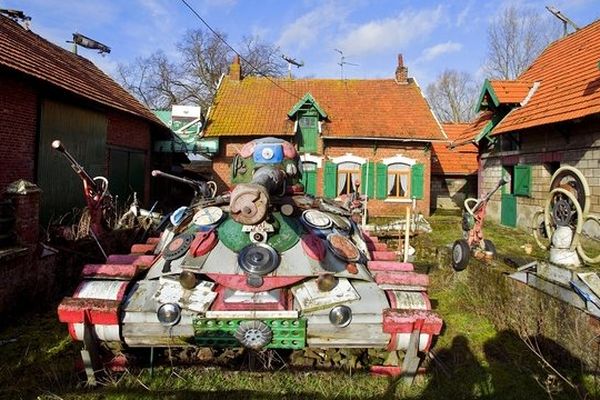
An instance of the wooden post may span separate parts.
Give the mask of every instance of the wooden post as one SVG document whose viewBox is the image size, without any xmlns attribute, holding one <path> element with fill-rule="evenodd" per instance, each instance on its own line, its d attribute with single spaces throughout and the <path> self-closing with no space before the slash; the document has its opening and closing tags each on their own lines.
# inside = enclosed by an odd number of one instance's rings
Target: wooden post
<svg viewBox="0 0 600 400">
<path fill-rule="evenodd" d="M 81 355 L 87 378 L 87 384 L 90 386 L 96 386 L 97 382 L 95 372 L 101 370 L 101 365 L 97 339 L 93 331 L 93 326 L 90 322 L 86 312 L 83 323 L 83 343 L 84 347 L 81 351 Z"/>
<path fill-rule="evenodd" d="M 403 260 L 406 264 L 407 261 L 408 263 L 409 240 L 410 234 L 410 221 L 411 211 L 409 206 L 407 206 L 406 209 L 405 231 L 404 240 L 404 249 Z"/>
<path fill-rule="evenodd" d="M 422 327 L 424 323 L 424 320 L 420 319 L 416 321 L 410 337 L 408 346 L 402 366 L 401 370 L 402 378 L 405 383 L 412 384 L 417 373 L 422 358 L 419 355 L 419 341 Z"/>
</svg>

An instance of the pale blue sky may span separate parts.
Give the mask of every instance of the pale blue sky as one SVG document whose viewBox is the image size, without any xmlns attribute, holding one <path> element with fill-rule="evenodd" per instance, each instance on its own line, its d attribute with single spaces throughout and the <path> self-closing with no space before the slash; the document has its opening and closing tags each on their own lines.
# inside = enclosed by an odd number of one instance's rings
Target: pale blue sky
<svg viewBox="0 0 600 400">
<path fill-rule="evenodd" d="M 333 48 L 343 49 L 348 61 L 359 65 L 345 67 L 347 77 L 381 78 L 393 76 L 397 53 L 403 53 L 410 76 L 415 76 L 423 88 L 446 68 L 465 70 L 482 79 L 480 68 L 485 59 L 487 24 L 507 4 L 522 4 L 546 16 L 545 4 L 553 4 L 583 27 L 600 17 L 600 0 L 497 1 L 475 0 L 438 1 L 380 0 L 294 0 L 188 0 L 215 29 L 228 33 L 230 43 L 235 47 L 245 35 L 257 35 L 278 45 L 283 53 L 304 61 L 306 66 L 293 72 L 296 76 L 325 77 L 339 77 L 338 55 Z M 0 0 L 0 8 L 20 9 L 32 17 L 32 30 L 53 42 L 65 47 L 73 32 L 78 31 L 110 46 L 113 52 L 104 57 L 83 48 L 79 53 L 89 58 L 110 75 L 119 62 L 127 62 L 138 56 L 145 56 L 159 49 L 174 55 L 175 45 L 186 30 L 204 27 L 179 0 Z"/>
</svg>

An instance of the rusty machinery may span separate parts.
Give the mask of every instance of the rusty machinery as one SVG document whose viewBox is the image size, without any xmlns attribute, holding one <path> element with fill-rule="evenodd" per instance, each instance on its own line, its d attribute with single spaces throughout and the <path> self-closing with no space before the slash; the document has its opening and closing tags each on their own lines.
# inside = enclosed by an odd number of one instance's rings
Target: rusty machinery
<svg viewBox="0 0 600 400">
<path fill-rule="evenodd" d="M 533 235 L 538 246 L 544 250 L 548 250 L 550 254 L 549 261 L 554 264 L 560 266 L 575 267 L 580 266 L 582 262 L 586 264 L 600 264 L 600 255 L 591 256 L 585 252 L 580 237 L 586 233 L 583 226 L 592 221 L 600 225 L 600 221 L 598 217 L 589 213 L 591 202 L 590 189 L 586 179 L 578 169 L 568 166 L 559 168 L 553 175 L 544 208 L 534 213 L 532 221 Z"/>
<path fill-rule="evenodd" d="M 54 140 L 51 145 L 56 150 L 65 156 L 70 163 L 72 168 L 82 181 L 85 200 L 90 219 L 90 228 L 97 237 L 111 228 L 109 222 L 114 215 L 114 208 L 112 199 L 108 187 L 108 179 L 102 176 L 92 178 L 70 153 L 69 153 L 60 140 Z"/>
<path fill-rule="evenodd" d="M 492 195 L 508 182 L 503 176 L 496 186 L 496 187 L 480 199 L 468 198 L 464 201 L 464 210 L 462 216 L 462 224 L 463 238 L 455 241 L 452 248 L 452 264 L 454 269 L 458 271 L 464 270 L 467 266 L 472 252 L 487 252 L 493 257 L 496 253 L 496 249 L 492 241 L 484 238 L 483 225 L 485 218 L 487 204 Z"/>
</svg>

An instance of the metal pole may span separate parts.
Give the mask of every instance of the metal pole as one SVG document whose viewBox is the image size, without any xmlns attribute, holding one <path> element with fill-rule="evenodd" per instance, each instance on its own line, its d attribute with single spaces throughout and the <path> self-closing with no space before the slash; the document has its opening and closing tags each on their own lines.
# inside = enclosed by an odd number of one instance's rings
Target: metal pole
<svg viewBox="0 0 600 400">
<path fill-rule="evenodd" d="M 406 214 L 405 227 L 404 248 L 404 255 L 403 260 L 405 263 L 408 262 L 409 236 L 410 236 L 410 214 L 411 216 L 410 206 L 406 206 Z"/>
</svg>

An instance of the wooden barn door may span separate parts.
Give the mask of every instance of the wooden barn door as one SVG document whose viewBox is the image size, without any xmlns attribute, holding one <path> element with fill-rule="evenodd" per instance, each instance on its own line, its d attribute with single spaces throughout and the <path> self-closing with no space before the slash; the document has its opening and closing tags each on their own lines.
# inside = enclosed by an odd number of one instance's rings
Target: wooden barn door
<svg viewBox="0 0 600 400">
<path fill-rule="evenodd" d="M 80 179 L 73 171 L 64 156 L 51 148 L 52 141 L 57 139 L 62 141 L 67 149 L 87 171 L 90 176 L 105 175 L 107 122 L 106 117 L 101 113 L 50 100 L 42 101 L 40 121 L 37 175 L 39 185 L 43 191 L 42 197 L 41 214 L 42 222 L 47 223 L 51 217 L 58 217 L 70 211 L 75 207 L 81 208 L 85 205 L 82 186 Z"/>
</svg>

